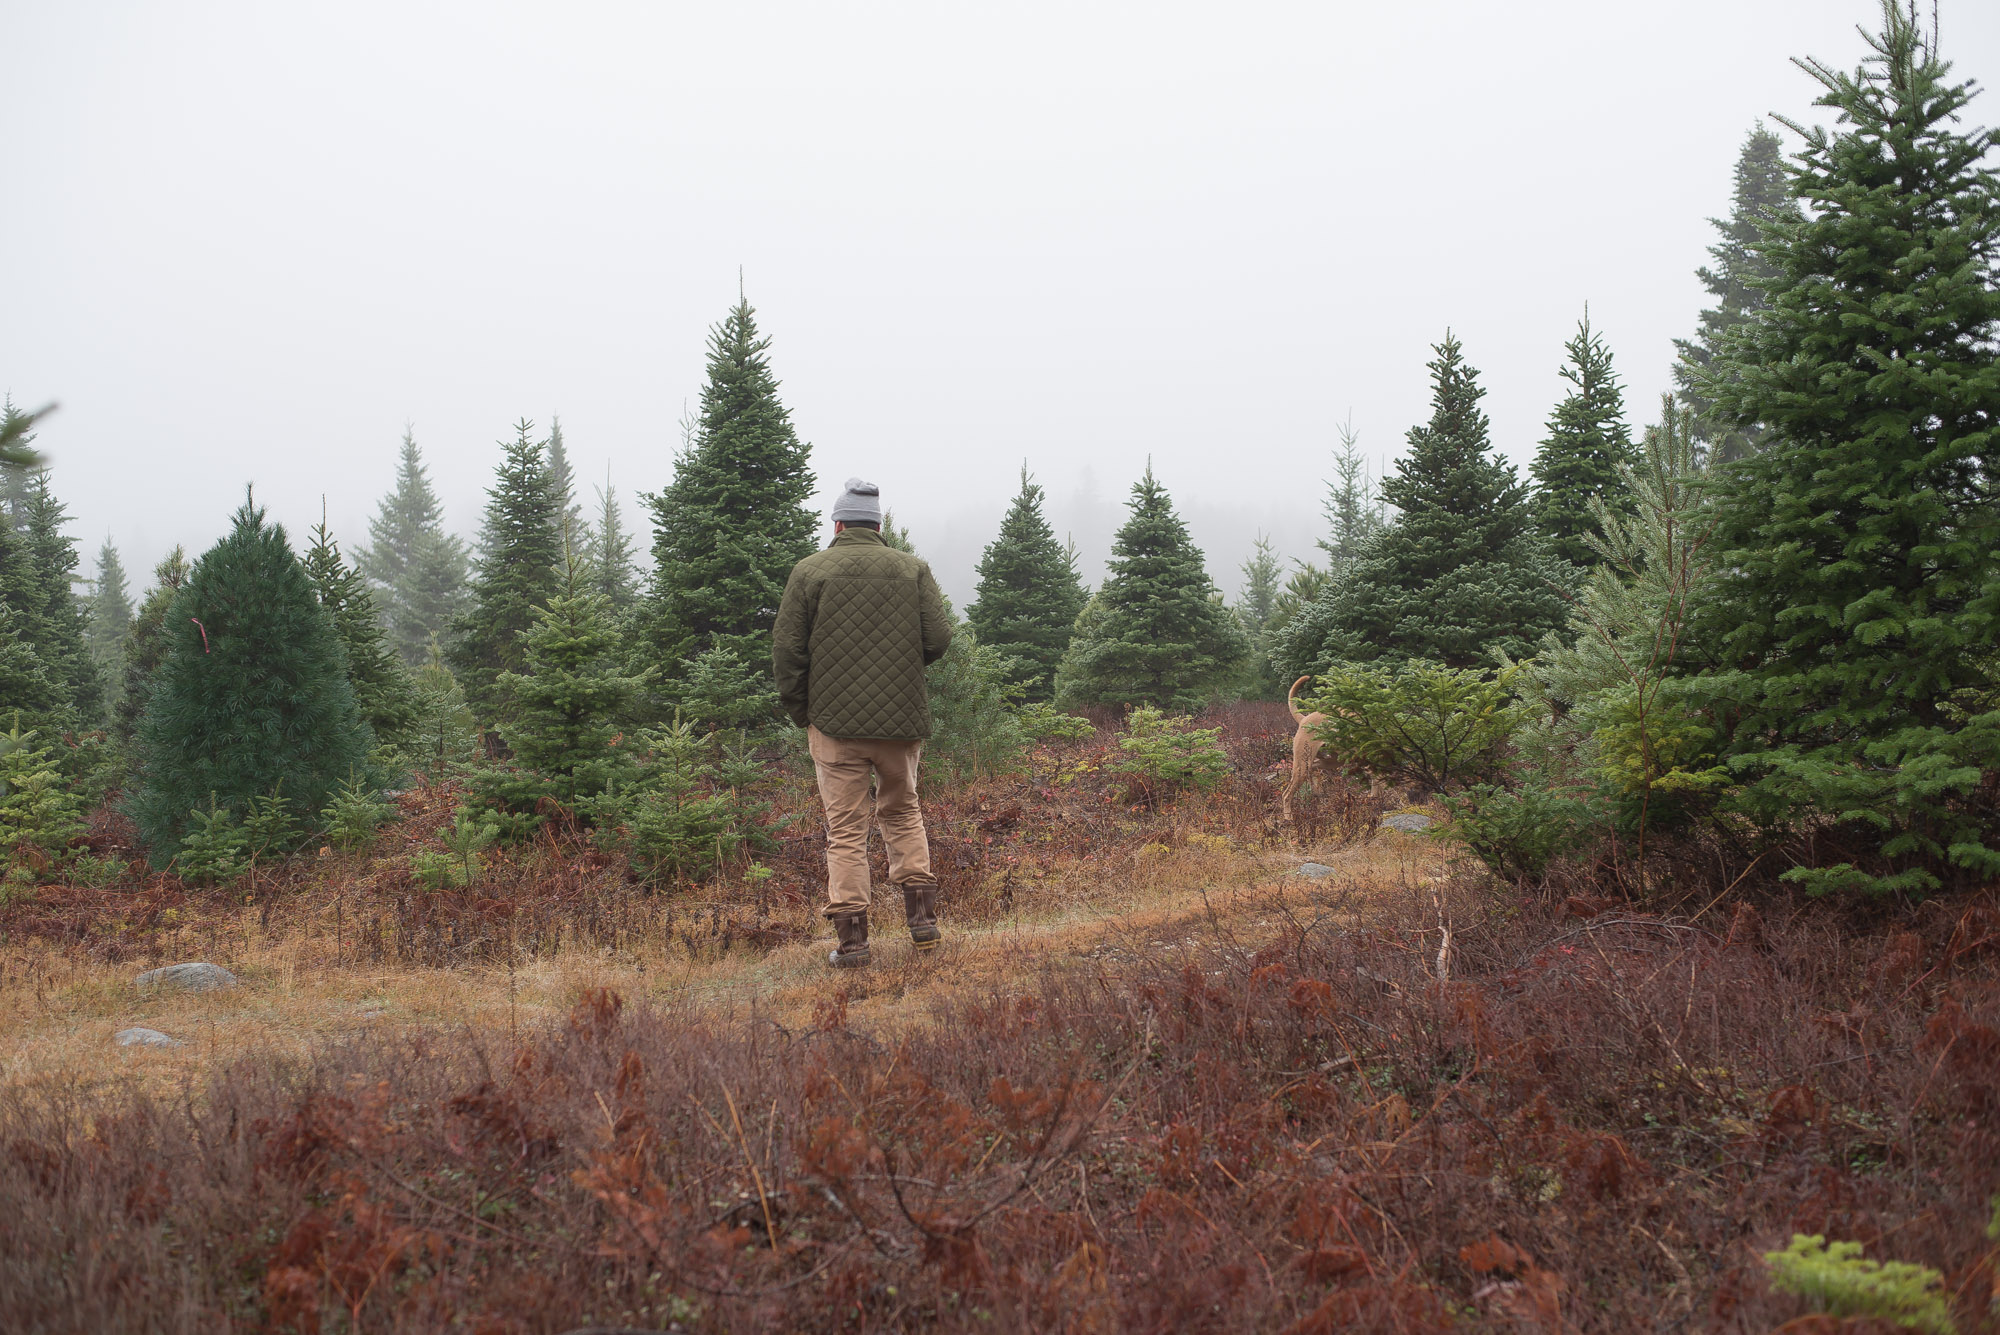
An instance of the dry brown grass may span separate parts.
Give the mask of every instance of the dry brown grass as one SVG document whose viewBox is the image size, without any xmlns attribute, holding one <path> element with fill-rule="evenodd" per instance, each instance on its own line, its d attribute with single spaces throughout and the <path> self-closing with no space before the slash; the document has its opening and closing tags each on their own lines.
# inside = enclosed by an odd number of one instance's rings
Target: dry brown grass
<svg viewBox="0 0 2000 1335">
<path fill-rule="evenodd" d="M 735 880 L 651 895 L 579 841 L 555 840 L 507 859 L 479 893 L 419 898 L 397 874 L 396 842 L 426 839 L 448 795 L 416 795 L 386 854 L 294 866 L 245 902 L 156 880 L 107 892 L 59 891 L 0 918 L 0 1018 L 11 1038 L 0 1075 L 0 1327 L 18 1332 L 437 1331 L 546 1335 L 597 1322 L 645 1330 L 1282 1331 L 1763 1332 L 1806 1309 L 1769 1291 L 1758 1256 L 1799 1230 L 1865 1242 L 1871 1255 L 1940 1269 L 1962 1331 L 1994 1330 L 2000 1251 L 1983 1232 L 2000 1186 L 2000 903 L 1992 893 L 1937 900 L 1900 919 L 1769 897 L 1716 924 L 1608 896 L 1531 897 L 1448 867 L 1437 843 L 1395 834 L 1300 847 L 1266 819 L 1282 729 L 1237 730 L 1238 779 L 1220 795 L 1153 806 L 1105 784 L 990 783 L 933 800 L 950 908 L 945 947 L 918 957 L 883 904 L 873 969 L 833 975 L 807 884 L 817 845 L 795 826 L 760 897 Z M 137 996 L 129 979 L 144 964 L 204 955 L 237 970 L 243 987 L 199 996 Z M 109 1034 L 138 1023 L 184 1037 L 173 1051 L 114 1050 Z M 1319 808 L 1328 831 L 1356 823 L 1336 793 Z M 1305 855 L 1335 867 L 1319 882 L 1291 874 Z"/>
</svg>

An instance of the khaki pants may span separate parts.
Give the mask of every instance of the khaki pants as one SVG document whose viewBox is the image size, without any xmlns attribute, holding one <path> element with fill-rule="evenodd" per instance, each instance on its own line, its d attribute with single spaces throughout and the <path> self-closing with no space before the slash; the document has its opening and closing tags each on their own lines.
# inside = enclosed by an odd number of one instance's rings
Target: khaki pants
<svg viewBox="0 0 2000 1335">
<path fill-rule="evenodd" d="M 868 851 L 870 818 L 868 806 L 871 772 L 877 781 L 873 817 L 880 824 L 888 854 L 888 879 L 893 886 L 932 880 L 926 830 L 916 791 L 922 742 L 832 738 L 809 726 L 808 741 L 825 813 L 828 836 L 828 916 L 868 909 L 871 887 Z"/>
</svg>

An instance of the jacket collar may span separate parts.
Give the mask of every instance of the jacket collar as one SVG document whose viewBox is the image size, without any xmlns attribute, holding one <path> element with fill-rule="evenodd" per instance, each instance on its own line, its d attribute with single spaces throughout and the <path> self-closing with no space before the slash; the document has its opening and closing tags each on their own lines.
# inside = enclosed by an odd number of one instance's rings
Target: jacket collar
<svg viewBox="0 0 2000 1335">
<path fill-rule="evenodd" d="M 881 535 L 876 531 L 858 528 L 847 528 L 833 537 L 830 547 L 857 545 L 871 545 L 882 546 L 886 545 Z"/>
</svg>

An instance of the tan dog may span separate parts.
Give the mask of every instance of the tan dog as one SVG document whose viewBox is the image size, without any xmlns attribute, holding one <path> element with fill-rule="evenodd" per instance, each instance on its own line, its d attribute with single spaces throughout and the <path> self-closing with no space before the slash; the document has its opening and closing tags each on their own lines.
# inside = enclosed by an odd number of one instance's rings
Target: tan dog
<svg viewBox="0 0 2000 1335">
<path fill-rule="evenodd" d="M 1298 727 L 1293 740 L 1291 774 L 1281 794 L 1281 810 L 1284 820 L 1293 820 L 1293 799 L 1308 781 L 1322 775 L 1332 778 L 1341 776 L 1343 768 L 1325 748 L 1323 742 L 1313 730 L 1313 726 L 1325 719 L 1321 712 L 1303 713 L 1294 702 L 1297 689 L 1310 680 L 1310 676 L 1302 676 L 1292 684 L 1286 698 L 1287 707 Z"/>
</svg>

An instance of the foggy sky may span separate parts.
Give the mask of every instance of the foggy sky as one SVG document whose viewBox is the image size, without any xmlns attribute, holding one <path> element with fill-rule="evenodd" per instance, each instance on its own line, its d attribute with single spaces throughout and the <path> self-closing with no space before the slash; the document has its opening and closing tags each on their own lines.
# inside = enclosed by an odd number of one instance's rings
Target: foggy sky
<svg viewBox="0 0 2000 1335">
<path fill-rule="evenodd" d="M 739 268 L 825 495 L 852 473 L 872 478 L 961 607 L 1024 459 L 1050 490 L 1052 520 L 1075 534 L 1094 584 L 1129 486 L 1151 457 L 1229 594 L 1258 529 L 1290 557 L 1310 557 L 1335 424 L 1350 414 L 1379 474 L 1427 412 L 1429 347 L 1451 326 L 1482 373 L 1498 447 L 1524 467 L 1563 386 L 1556 373 L 1583 307 L 1614 348 L 1635 427 L 1655 418 L 1677 338 L 1706 301 L 1696 280 L 1744 133 L 1772 112 L 1824 123 L 1795 55 L 1855 66 L 1874 0 L 1682 0 L 1678 3 L 1131 4 L 128 4 L 1 0 L 0 384 L 23 407 L 62 401 L 41 437 L 89 560 L 108 532 L 139 589 L 173 542 L 198 553 L 220 536 L 248 481 L 298 542 L 324 506 L 344 547 L 359 543 L 411 423 L 456 530 L 470 535 L 510 423 L 559 414 L 582 480 L 612 479 L 645 542 L 636 494 L 667 482 L 684 407 L 699 397 L 706 333 L 736 298 Z M 2000 6 L 1946 0 L 1942 44 L 1961 77 L 2000 77 Z M 2000 121 L 1992 93 L 1968 120 Z"/>
</svg>

